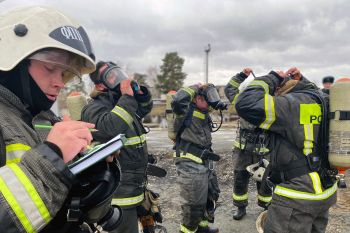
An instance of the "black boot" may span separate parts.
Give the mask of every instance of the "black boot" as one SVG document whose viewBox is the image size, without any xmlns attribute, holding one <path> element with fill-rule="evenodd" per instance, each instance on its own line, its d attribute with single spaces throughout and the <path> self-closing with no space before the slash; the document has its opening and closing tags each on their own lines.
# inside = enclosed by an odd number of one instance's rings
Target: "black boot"
<svg viewBox="0 0 350 233">
<path fill-rule="evenodd" d="M 201 227 L 199 226 L 196 232 L 197 233 L 219 233 L 219 229 L 217 228 L 212 228 L 208 226 L 206 227 Z"/>
<path fill-rule="evenodd" d="M 237 220 L 241 220 L 246 214 L 246 208 L 244 207 L 238 207 L 238 208 L 234 213 L 233 215 L 233 219 Z"/>
</svg>

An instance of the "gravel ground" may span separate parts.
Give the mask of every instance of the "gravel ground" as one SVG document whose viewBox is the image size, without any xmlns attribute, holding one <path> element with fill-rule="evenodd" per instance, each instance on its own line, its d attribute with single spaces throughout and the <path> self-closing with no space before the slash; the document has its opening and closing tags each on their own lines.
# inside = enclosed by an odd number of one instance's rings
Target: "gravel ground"
<svg viewBox="0 0 350 233">
<path fill-rule="evenodd" d="M 234 135 L 234 130 L 224 129 L 213 135 L 213 142 L 215 151 L 221 154 L 222 159 L 216 163 L 216 170 L 218 175 L 221 192 L 215 219 L 215 225 L 220 228 L 220 233 L 237 233 L 235 232 L 253 233 L 257 232 L 255 228 L 255 222 L 257 217 L 263 209 L 257 206 L 256 191 L 254 182 L 250 182 L 249 187 L 249 205 L 247 209 L 247 215 L 240 221 L 236 221 L 232 219 L 232 214 L 234 209 L 232 203 L 232 195 L 233 167 L 234 161 L 230 152 L 231 142 Z M 150 153 L 154 153 L 159 159 L 158 165 L 166 169 L 169 172 L 165 178 L 160 178 L 150 177 L 149 182 L 149 187 L 153 190 L 160 193 L 162 202 L 161 206 L 164 219 L 163 225 L 168 229 L 168 233 L 174 233 L 178 232 L 181 218 L 181 210 L 179 202 L 179 190 L 176 181 L 177 177 L 171 153 L 171 143 L 167 138 L 165 130 L 153 130 L 147 136 L 148 144 Z M 338 190 L 338 203 L 330 209 L 330 218 L 326 233 L 350 233 L 350 188 Z M 349 186 L 350 184 L 350 173 L 348 172 L 346 179 Z"/>
</svg>

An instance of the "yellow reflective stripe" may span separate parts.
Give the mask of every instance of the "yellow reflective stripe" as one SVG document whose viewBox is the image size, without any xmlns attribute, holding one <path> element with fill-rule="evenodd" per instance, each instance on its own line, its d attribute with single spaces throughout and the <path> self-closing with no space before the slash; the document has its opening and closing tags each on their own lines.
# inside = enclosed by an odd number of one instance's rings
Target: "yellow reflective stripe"
<svg viewBox="0 0 350 233">
<path fill-rule="evenodd" d="M 195 233 L 197 229 L 193 231 L 192 231 L 188 229 L 183 225 L 181 223 L 180 227 L 180 231 L 183 233 Z"/>
<path fill-rule="evenodd" d="M 242 150 L 245 148 L 245 144 L 243 143 L 239 143 L 238 141 L 234 140 L 233 143 L 233 147 L 235 147 Z M 255 148 L 255 152 L 265 153 L 269 152 L 269 149 L 265 147 L 260 148 L 258 151 L 258 148 Z"/>
<path fill-rule="evenodd" d="M 31 148 L 30 146 L 23 144 L 18 143 L 14 144 L 6 145 L 6 164 L 15 163 L 21 162 L 20 161 L 21 159 L 23 154 L 28 150 L 32 149 Z"/>
<path fill-rule="evenodd" d="M 233 142 L 233 147 L 235 147 L 239 149 L 244 149 L 245 148 L 245 144 L 239 142 L 235 140 Z"/>
<path fill-rule="evenodd" d="M 263 148 L 260 148 L 259 152 L 265 153 L 269 152 L 269 149 L 265 147 L 261 147 Z"/>
<path fill-rule="evenodd" d="M 202 164 L 203 164 L 203 160 L 200 158 L 192 154 L 187 152 L 185 155 L 182 151 L 180 154 L 180 158 L 184 158 L 189 159 L 197 163 Z M 177 157 L 176 154 L 176 153 L 175 151 L 173 157 Z"/>
<path fill-rule="evenodd" d="M 209 226 L 209 222 L 206 220 L 201 220 L 203 221 L 199 222 L 198 226 L 202 227 L 203 228 L 208 227 Z"/>
<path fill-rule="evenodd" d="M 9 188 L 1 177 L 0 178 L 0 191 L 3 195 L 7 202 L 10 206 L 13 211 L 21 223 L 26 232 L 36 232 L 30 222 L 27 218 L 23 210 L 18 202 L 9 189 Z"/>
<path fill-rule="evenodd" d="M 238 88 L 240 84 L 235 81 L 236 80 L 230 80 L 229 83 L 231 86 Z"/>
<path fill-rule="evenodd" d="M 313 173 L 309 173 L 309 175 L 311 178 L 316 195 L 317 194 L 323 193 L 322 192 L 322 187 L 319 175 L 317 172 L 311 172 Z"/>
<path fill-rule="evenodd" d="M 132 197 L 124 198 L 113 198 L 112 200 L 112 204 L 120 206 L 128 206 L 137 204 L 143 201 L 144 199 L 144 194 L 142 193 L 141 195 Z"/>
<path fill-rule="evenodd" d="M 232 102 L 231 103 L 232 105 L 236 105 L 235 104 L 240 93 L 237 93 L 234 98 Z"/>
<path fill-rule="evenodd" d="M 34 203 L 37 209 L 40 213 L 42 217 L 45 221 L 47 224 L 51 220 L 51 216 L 45 204 L 38 193 L 33 185 L 30 180 L 20 168 L 17 164 L 9 164 L 8 167 L 10 167 L 15 174 L 16 175 L 23 186 L 25 188 L 31 199 Z"/>
<path fill-rule="evenodd" d="M 266 196 L 258 195 L 258 200 L 259 200 L 266 203 L 271 202 L 272 198 L 272 196 Z"/>
<path fill-rule="evenodd" d="M 268 94 L 265 94 L 264 101 L 265 114 L 265 118 L 264 122 L 258 127 L 265 129 L 269 129 L 272 124 L 274 123 L 275 119 L 276 119 L 275 114 L 274 98 Z"/>
<path fill-rule="evenodd" d="M 314 137 L 313 129 L 313 125 L 311 124 L 305 124 L 304 127 L 304 138 L 305 136 L 304 142 L 304 146 L 303 151 L 304 155 L 307 155 L 312 153 Z"/>
<path fill-rule="evenodd" d="M 328 189 L 321 193 L 316 194 L 312 193 L 298 191 L 296 190 L 290 189 L 280 186 L 276 186 L 274 193 L 278 195 L 293 199 L 308 200 L 317 201 L 324 200 L 328 198 L 334 194 L 337 190 L 337 183 L 335 183 L 332 187 Z"/>
<path fill-rule="evenodd" d="M 0 173 L 0 191 L 3 195 L 19 221 L 22 225 L 26 232 L 35 232 L 39 229 L 42 228 L 44 223 L 48 223 L 51 219 L 51 217 L 44 203 L 41 199 L 35 188 L 31 182 L 25 174 L 17 164 L 10 164 L 10 165 L 3 167 Z"/>
<path fill-rule="evenodd" d="M 191 99 L 194 97 L 195 93 L 196 92 L 192 89 L 188 87 L 183 87 L 185 88 L 180 89 L 188 93 L 191 97 Z"/>
<path fill-rule="evenodd" d="M 233 194 L 232 196 L 233 200 L 237 201 L 241 201 L 248 200 L 248 194 L 247 193 L 243 195 L 238 195 L 234 193 Z"/>
<path fill-rule="evenodd" d="M 112 110 L 113 114 L 114 113 L 122 119 L 128 124 L 131 125 L 133 121 L 133 119 L 131 115 L 125 110 L 121 107 L 119 106 L 115 106 Z"/>
<path fill-rule="evenodd" d="M 15 144 L 6 145 L 6 153 L 10 152 L 15 151 L 21 150 L 26 151 L 31 149 L 31 147 L 27 145 L 19 143 L 15 143 Z"/>
<path fill-rule="evenodd" d="M 129 138 L 125 138 L 127 139 L 125 143 L 124 142 L 124 146 L 128 146 L 141 144 L 145 142 L 146 140 L 146 135 L 142 134 L 142 135 Z"/>
<path fill-rule="evenodd" d="M 205 118 L 205 114 L 204 114 L 200 112 L 195 110 L 193 113 L 193 116 L 200 119 L 204 120 Z"/>
<path fill-rule="evenodd" d="M 268 94 L 269 92 L 269 88 L 268 84 L 263 81 L 259 80 L 253 80 L 248 86 L 248 87 L 251 86 L 259 86 L 263 88 L 265 92 L 265 94 Z"/>
</svg>

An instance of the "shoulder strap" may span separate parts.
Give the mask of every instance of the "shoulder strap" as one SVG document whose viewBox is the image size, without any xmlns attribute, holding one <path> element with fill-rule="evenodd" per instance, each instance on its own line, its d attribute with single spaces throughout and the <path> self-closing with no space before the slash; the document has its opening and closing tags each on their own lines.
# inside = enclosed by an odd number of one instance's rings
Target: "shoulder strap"
<svg viewBox="0 0 350 233">
<path fill-rule="evenodd" d="M 0 167 L 5 166 L 6 164 L 6 145 L 3 137 L 1 127 L 0 130 Z"/>
<path fill-rule="evenodd" d="M 179 157 L 180 155 L 179 147 L 182 133 L 183 133 L 186 127 L 190 126 L 192 122 L 192 118 L 194 110 L 194 105 L 192 102 L 189 106 L 189 109 L 187 113 L 179 130 L 176 135 L 176 142 L 175 146 L 176 152 L 176 156 Z"/>
</svg>

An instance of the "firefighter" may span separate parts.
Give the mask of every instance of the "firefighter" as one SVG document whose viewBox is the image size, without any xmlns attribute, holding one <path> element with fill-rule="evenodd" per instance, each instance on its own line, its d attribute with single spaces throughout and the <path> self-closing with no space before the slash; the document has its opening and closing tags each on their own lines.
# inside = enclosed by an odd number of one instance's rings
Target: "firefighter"
<svg viewBox="0 0 350 233">
<path fill-rule="evenodd" d="M 220 232 L 218 228 L 209 227 L 209 221 L 213 223 L 215 204 L 218 199 L 220 190 L 219 189 L 213 164 L 213 160 L 217 161 L 220 157 L 213 153 L 211 149 L 212 142 L 211 131 L 211 122 L 209 114 L 209 104 L 216 102 L 215 106 L 223 104 L 219 99 L 214 101 L 208 100 L 208 96 L 218 96 L 215 88 L 212 84 L 206 85 L 195 85 L 181 89 L 174 95 L 172 103 L 172 109 L 176 117 L 175 121 L 176 137 L 176 150 L 174 153 L 176 167 L 178 175 L 178 182 L 180 186 L 180 195 L 182 199 L 182 222 L 180 226 L 180 232 L 187 233 L 215 233 Z M 205 92 L 210 90 L 214 91 L 209 95 Z"/>
<path fill-rule="evenodd" d="M 67 82 L 86 73 L 94 71 L 95 67 L 92 52 L 87 35 L 83 28 L 73 20 L 56 10 L 44 7 L 26 7 L 16 9 L 0 16 L 0 122 L 0 217 L 1 221 L 0 232 L 40 232 L 55 216 L 63 204 L 74 181 L 74 177 L 65 164 L 72 160 L 80 151 L 84 151 L 93 138 L 88 128 L 94 128 L 93 124 L 75 121 L 63 121 L 54 125 L 45 141 L 41 140 L 32 123 L 33 119 L 39 112 L 49 110 L 56 100 L 60 90 L 64 87 Z"/>
<path fill-rule="evenodd" d="M 321 89 L 324 93 L 329 94 L 329 90 L 332 86 L 334 82 L 334 80 L 335 80 L 333 76 L 327 76 L 322 79 L 323 88 Z"/>
<path fill-rule="evenodd" d="M 239 132 L 234 143 L 234 155 L 237 153 L 236 163 L 234 168 L 233 199 L 233 203 L 237 208 L 233 215 L 233 219 L 238 220 L 242 219 L 246 214 L 246 208 L 248 204 L 248 189 L 249 179 L 251 175 L 247 170 L 247 166 L 260 162 L 263 167 L 263 159 L 267 159 L 269 150 L 268 147 L 269 138 L 266 130 L 261 129 L 240 118 L 239 121 L 240 127 Z M 239 85 L 251 74 L 252 70 L 251 68 L 245 68 L 243 71 L 233 76 L 225 88 L 225 94 L 230 101 L 234 106 L 236 98 L 239 94 Z M 258 199 L 258 205 L 266 210 L 272 198 L 271 194 L 272 190 L 266 185 L 261 186 L 262 182 L 257 181 Z"/>
<path fill-rule="evenodd" d="M 98 132 L 94 133 L 94 139 L 101 142 L 105 142 L 119 134 L 125 134 L 127 140 L 120 152 L 118 160 L 121 166 L 122 174 L 120 185 L 114 195 L 112 203 L 121 207 L 123 211 L 123 218 L 121 223 L 114 232 L 123 233 L 138 233 L 137 207 L 143 202 L 146 182 L 147 177 L 146 172 L 148 160 L 148 153 L 146 141 L 146 134 L 148 131 L 143 127 L 142 118 L 151 111 L 153 105 L 153 101 L 150 93 L 145 86 L 139 86 L 136 82 L 131 80 L 115 63 L 112 62 L 98 61 L 96 71 L 90 74 L 90 79 L 95 83 L 95 90 L 91 93 L 92 101 L 83 108 L 81 117 L 83 121 L 94 123 Z"/>
<path fill-rule="evenodd" d="M 264 129 L 269 130 L 271 139 L 271 157 L 269 177 L 268 181 L 275 186 L 271 204 L 267 212 L 267 218 L 264 224 L 264 232 L 268 233 L 275 232 L 303 233 L 318 232 L 325 232 L 328 221 L 329 209 L 336 201 L 337 184 L 328 175 L 329 166 L 325 149 L 325 139 L 326 125 L 324 120 L 327 115 L 327 96 L 320 91 L 314 83 L 308 81 L 297 68 L 293 67 L 286 72 L 280 71 L 272 71 L 267 75 L 257 78 L 238 96 L 235 107 L 239 115 L 250 123 Z"/>
</svg>

